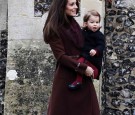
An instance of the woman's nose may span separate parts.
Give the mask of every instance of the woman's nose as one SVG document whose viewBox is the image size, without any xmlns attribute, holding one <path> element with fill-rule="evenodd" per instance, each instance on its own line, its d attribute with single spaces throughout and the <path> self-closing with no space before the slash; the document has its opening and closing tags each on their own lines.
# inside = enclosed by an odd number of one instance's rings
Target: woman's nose
<svg viewBox="0 0 135 115">
<path fill-rule="evenodd" d="M 75 8 L 79 8 L 78 7 L 75 3 Z"/>
</svg>

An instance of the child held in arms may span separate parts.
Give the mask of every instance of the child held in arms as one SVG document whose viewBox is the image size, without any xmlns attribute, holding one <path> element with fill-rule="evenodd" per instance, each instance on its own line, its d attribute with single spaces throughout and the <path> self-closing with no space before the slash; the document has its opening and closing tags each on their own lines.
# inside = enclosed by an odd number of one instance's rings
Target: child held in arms
<svg viewBox="0 0 135 115">
<path fill-rule="evenodd" d="M 83 26 L 82 31 L 85 41 L 84 40 L 84 45 L 82 51 L 81 56 L 78 60 L 79 63 L 85 63 L 93 69 L 93 75 L 90 77 L 93 79 L 99 79 L 99 76 L 101 71 L 102 63 L 103 53 L 105 46 L 105 41 L 103 33 L 101 32 L 100 31 L 101 26 L 100 25 L 101 16 L 100 15 L 97 11 L 93 10 L 90 10 L 92 11 L 88 11 L 84 16 L 83 21 L 84 28 Z M 79 74 L 77 74 L 76 80 L 72 83 L 68 85 L 69 89 L 75 90 L 80 88 L 82 86 L 82 82 L 83 76 Z"/>
</svg>

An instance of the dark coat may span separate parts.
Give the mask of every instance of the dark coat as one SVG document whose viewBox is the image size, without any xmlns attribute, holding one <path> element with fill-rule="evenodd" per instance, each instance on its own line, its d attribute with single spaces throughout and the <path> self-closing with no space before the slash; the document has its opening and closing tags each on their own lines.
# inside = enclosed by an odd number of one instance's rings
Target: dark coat
<svg viewBox="0 0 135 115">
<path fill-rule="evenodd" d="M 82 30 L 83 35 L 85 39 L 84 45 L 81 55 L 87 60 L 91 62 L 89 63 L 91 63 L 98 69 L 99 73 L 99 75 L 100 75 L 102 64 L 103 52 L 105 48 L 105 40 L 104 36 L 99 30 L 95 32 L 92 31 L 87 29 L 88 28 L 86 28 Z M 95 49 L 97 52 L 98 53 L 94 56 L 90 56 L 90 53 L 89 53 L 91 49 Z"/>
<path fill-rule="evenodd" d="M 57 67 L 55 71 L 53 85 L 52 89 L 52 93 L 49 102 L 49 106 L 47 115 L 100 115 L 99 110 L 98 102 L 94 86 L 90 78 L 84 76 L 82 88 L 80 90 L 72 91 L 68 89 L 68 84 L 72 83 L 75 80 L 77 72 L 83 75 L 86 69 L 87 65 L 82 63 L 81 64 L 76 73 L 76 68 L 78 63 L 76 59 L 74 59 L 69 56 L 75 55 L 79 55 L 83 44 L 84 39 L 83 39 L 80 27 L 74 19 L 72 19 L 70 23 L 71 26 L 67 26 L 64 28 L 60 28 L 60 37 L 52 37 L 50 41 L 49 42 L 50 46 L 57 61 Z"/>
</svg>

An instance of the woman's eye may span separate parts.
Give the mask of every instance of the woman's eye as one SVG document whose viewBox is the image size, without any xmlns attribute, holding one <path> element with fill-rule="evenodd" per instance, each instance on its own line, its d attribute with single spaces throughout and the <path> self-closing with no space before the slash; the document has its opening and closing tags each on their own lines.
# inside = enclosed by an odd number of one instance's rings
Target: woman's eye
<svg viewBox="0 0 135 115">
<path fill-rule="evenodd" d="M 77 4 L 76 3 L 72 3 L 69 5 L 73 6 Z"/>
</svg>

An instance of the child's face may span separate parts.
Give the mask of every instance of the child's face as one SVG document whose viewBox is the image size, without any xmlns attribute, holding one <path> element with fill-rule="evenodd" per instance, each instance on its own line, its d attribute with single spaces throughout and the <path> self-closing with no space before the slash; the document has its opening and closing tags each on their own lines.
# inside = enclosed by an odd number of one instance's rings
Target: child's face
<svg viewBox="0 0 135 115">
<path fill-rule="evenodd" d="M 99 30 L 100 26 L 99 17 L 97 16 L 92 16 L 91 14 L 91 16 L 87 22 L 85 22 L 85 27 L 86 27 L 92 31 L 95 32 L 98 30 Z"/>
</svg>

